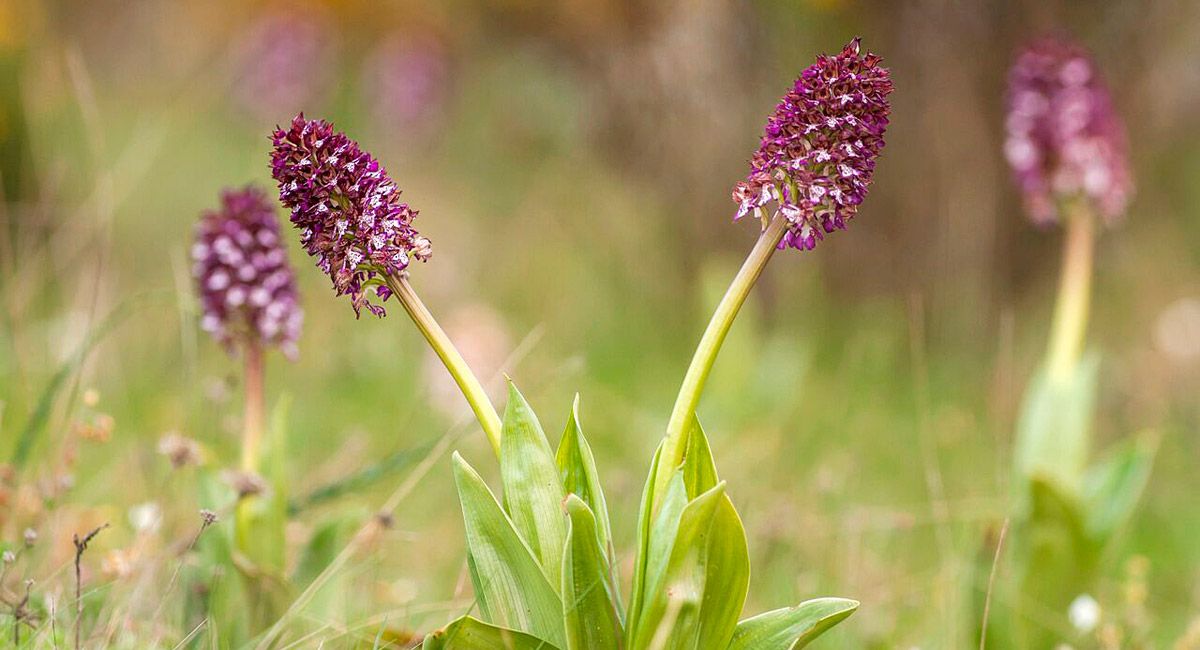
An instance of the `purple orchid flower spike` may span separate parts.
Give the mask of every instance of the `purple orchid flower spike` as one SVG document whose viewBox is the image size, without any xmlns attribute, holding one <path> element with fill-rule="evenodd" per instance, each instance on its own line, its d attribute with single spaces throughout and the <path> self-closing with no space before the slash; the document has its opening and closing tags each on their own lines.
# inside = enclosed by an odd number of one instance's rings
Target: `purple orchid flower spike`
<svg viewBox="0 0 1200 650">
<path fill-rule="evenodd" d="M 263 190 L 253 187 L 222 192 L 220 209 L 205 212 L 197 225 L 192 251 L 193 271 L 202 307 L 201 327 L 231 351 L 244 344 L 260 347 L 277 346 L 290 358 L 295 358 L 303 317 L 298 298 L 294 276 L 282 242 L 276 210 Z"/>
<path fill-rule="evenodd" d="M 1128 164 L 1127 143 L 1123 126 L 1114 109 L 1108 88 L 1104 83 L 1090 54 L 1080 46 L 1062 38 L 1046 38 L 1030 44 L 1020 52 L 1010 72 L 1004 152 L 1022 192 L 1027 213 L 1036 224 L 1051 224 L 1061 221 L 1059 206 L 1063 201 L 1079 197 L 1087 199 L 1098 215 L 1111 225 L 1121 218 L 1133 193 L 1133 184 Z"/>
<path fill-rule="evenodd" d="M 357 315 L 363 307 L 377 316 L 386 315 L 383 306 L 367 300 L 371 289 L 382 303 L 394 293 L 387 285 L 386 276 L 402 276 L 413 259 L 426 261 L 432 254 L 430 241 L 415 230 L 412 224 L 418 212 L 399 200 L 401 192 L 378 161 L 326 121 L 305 119 L 302 113 L 293 119 L 288 129 L 278 129 L 273 133 L 272 173 L 279 186 L 280 201 L 292 211 L 290 220 L 300 231 L 301 242 L 310 256 L 317 258 L 317 266 L 329 275 L 338 294 L 349 295 Z"/>
<path fill-rule="evenodd" d="M 867 194 L 877 159 L 884 145 L 883 136 L 889 120 L 890 107 L 887 98 L 894 88 L 888 70 L 880 66 L 881 58 L 872 53 L 862 54 L 859 38 L 848 43 L 838 55 L 820 55 L 816 63 L 803 71 L 769 118 L 758 151 L 753 155 L 749 176 L 735 185 L 732 198 L 738 205 L 737 220 L 753 212 L 766 225 L 776 213 L 785 216 L 790 224 L 779 246 L 810 251 L 824 235 L 846 227 Z"/>
</svg>

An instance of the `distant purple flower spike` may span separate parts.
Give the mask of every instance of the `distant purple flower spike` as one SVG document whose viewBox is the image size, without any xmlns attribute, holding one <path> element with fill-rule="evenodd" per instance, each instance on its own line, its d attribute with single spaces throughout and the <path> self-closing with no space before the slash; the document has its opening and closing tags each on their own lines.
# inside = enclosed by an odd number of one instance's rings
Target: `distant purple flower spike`
<svg viewBox="0 0 1200 650">
<path fill-rule="evenodd" d="M 337 52 L 337 45 L 328 28 L 329 16 L 323 11 L 297 3 L 296 7 L 278 7 L 265 12 L 240 31 L 232 45 L 232 65 L 233 73 L 231 96 L 240 108 L 254 117 L 269 124 L 279 116 L 322 102 L 330 89 Z"/>
<path fill-rule="evenodd" d="M 739 205 L 735 220 L 751 213 L 764 221 L 779 213 L 791 222 L 780 246 L 810 251 L 825 234 L 845 227 L 867 194 L 877 158 L 883 148 L 890 107 L 887 98 L 894 88 L 888 70 L 880 66 L 881 58 L 872 53 L 860 54 L 860 38 L 848 43 L 838 56 L 819 55 L 815 64 L 804 70 L 770 117 L 747 179 L 734 185 L 733 200 Z M 768 216 L 765 209 L 774 201 L 775 211 Z"/>
<path fill-rule="evenodd" d="M 398 275 L 406 270 L 412 259 L 426 261 L 431 255 L 431 243 L 411 226 L 418 212 L 399 200 L 400 190 L 377 161 L 343 133 L 335 131 L 330 123 L 320 120 L 305 120 L 302 114 L 295 117 L 288 130 L 278 129 L 273 133 L 272 173 L 279 186 L 280 201 L 292 210 L 291 221 L 300 232 L 301 241 L 309 255 L 317 258 L 317 266 L 330 275 L 337 294 L 350 296 L 357 315 L 364 307 L 377 316 L 386 315 L 383 306 L 368 301 L 367 292 L 372 288 L 382 303 L 391 295 L 381 274 Z"/>
<path fill-rule="evenodd" d="M 394 127 L 398 125 L 409 131 L 430 131 L 445 112 L 450 78 L 449 62 L 444 47 L 435 39 L 427 35 L 406 35 L 396 34 L 386 40 L 368 57 L 363 69 L 362 81 L 364 102 L 373 108 L 373 114 L 379 124 Z"/>
<path fill-rule="evenodd" d="M 221 194 L 221 209 L 205 212 L 197 225 L 192 252 L 193 270 L 203 310 L 201 326 L 232 353 L 239 344 L 277 345 L 290 358 L 295 358 L 303 317 L 299 304 L 293 273 L 280 237 L 279 222 L 273 205 L 263 190 L 251 186 L 240 190 L 226 190 Z"/>
<path fill-rule="evenodd" d="M 1007 105 L 1005 155 L 1013 169 L 1031 219 L 1040 224 L 1053 223 L 1058 219 L 1057 202 L 1077 196 L 1085 196 L 1109 223 L 1116 222 L 1123 214 L 1134 189 L 1127 161 L 1127 144 L 1122 123 L 1115 112 L 1108 89 L 1101 79 L 1092 58 L 1084 48 L 1065 40 L 1048 38 L 1035 42 L 1020 52 L 1010 72 Z"/>
</svg>

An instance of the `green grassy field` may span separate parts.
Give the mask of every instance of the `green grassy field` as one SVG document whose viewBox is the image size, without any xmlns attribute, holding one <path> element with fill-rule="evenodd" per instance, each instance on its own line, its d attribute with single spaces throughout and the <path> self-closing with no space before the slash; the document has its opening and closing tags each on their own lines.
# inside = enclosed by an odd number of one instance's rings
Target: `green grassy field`
<svg viewBox="0 0 1200 650">
<path fill-rule="evenodd" d="M 813 57 L 860 33 L 894 71 L 897 89 L 892 124 L 872 195 L 847 232 L 833 234 L 813 252 L 777 254 L 735 325 L 698 410 L 746 528 L 753 570 L 746 611 L 756 612 L 818 596 L 854 597 L 862 608 L 816 647 L 967 648 L 978 645 L 979 591 L 1011 502 L 1013 432 L 1023 391 L 1042 358 L 1053 305 L 1060 233 L 1028 225 L 1000 154 L 1003 75 L 1014 42 L 1045 18 L 980 15 L 995 24 L 980 52 L 960 49 L 986 29 L 948 9 L 921 25 L 922 9 L 876 3 L 763 2 L 736 9 L 713 2 L 679 14 L 639 3 L 581 3 L 575 12 L 534 3 L 408 3 L 380 14 L 355 2 L 315 4 L 333 35 L 325 89 L 301 106 L 310 116 L 331 119 L 379 156 L 415 208 L 436 253 L 411 279 L 502 403 L 504 372 L 517 381 L 556 443 L 575 396 L 606 487 L 622 577 L 630 580 L 640 488 L 693 348 L 715 303 L 758 232 L 754 223 L 733 223 L 729 189 L 740 177 L 775 97 Z M 228 557 L 235 497 L 223 470 L 238 466 L 240 367 L 200 330 L 188 259 L 193 222 L 224 187 L 254 182 L 271 189 L 267 135 L 295 111 L 256 116 L 239 104 L 238 29 L 271 7 L 93 6 L 0 4 L 0 152 L 5 198 L 0 211 L 0 546 L 15 554 L 0 575 L 0 644 L 12 643 L 15 624 L 23 647 L 71 647 L 76 617 L 73 537 L 107 524 L 81 556 L 84 647 L 226 647 L 253 615 L 221 602 L 242 580 Z M 267 404 L 290 403 L 279 476 L 292 509 L 282 542 L 287 567 L 314 575 L 335 556 L 338 563 L 279 622 L 275 647 L 401 647 L 473 608 L 449 453 L 457 449 L 496 486 L 497 472 L 486 439 L 398 305 L 383 319 L 359 319 L 290 240 L 306 318 L 297 362 L 270 355 Z M 1154 44 L 1113 23 L 1137 4 L 1114 1 L 1090 13 L 1068 2 L 1054 16 L 1098 50 L 1128 121 L 1139 192 L 1125 226 L 1105 234 L 1098 247 L 1089 347 L 1101 353 L 1095 447 L 1153 429 L 1161 444 L 1142 504 L 1106 555 L 1096 591 L 1104 624 L 1070 642 L 1078 648 L 1200 648 L 1200 488 L 1194 468 L 1200 457 L 1200 318 L 1188 306 L 1200 289 L 1197 90 L 1172 78 L 1196 55 L 1194 9 L 1159 2 L 1146 16 L 1164 35 Z M 417 29 L 437 34 L 449 60 L 437 109 L 405 120 L 371 112 L 381 104 L 360 68 L 375 43 Z M 173 431 L 200 443 L 199 464 L 175 469 L 159 443 Z M 286 611 L 301 591 L 284 583 L 278 592 Z M 202 530 L 200 509 L 216 511 L 218 522 Z M 312 538 L 329 535 L 313 566 Z"/>
</svg>

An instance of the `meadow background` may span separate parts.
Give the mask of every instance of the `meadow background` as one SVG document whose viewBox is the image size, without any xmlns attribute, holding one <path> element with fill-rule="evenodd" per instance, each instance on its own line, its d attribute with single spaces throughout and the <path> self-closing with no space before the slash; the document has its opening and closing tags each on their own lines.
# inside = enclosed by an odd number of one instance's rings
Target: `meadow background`
<svg viewBox="0 0 1200 650">
<path fill-rule="evenodd" d="M 109 522 L 83 559 L 94 638 L 183 638 L 184 621 L 155 612 L 182 547 L 195 535 L 204 501 L 196 470 L 174 470 L 157 448 L 169 431 L 196 439 L 212 472 L 238 464 L 238 364 L 199 330 L 188 255 L 193 223 L 225 187 L 254 182 L 269 188 L 268 134 L 299 111 L 333 121 L 381 159 L 421 215 L 415 225 L 434 242 L 434 259 L 413 269 L 413 282 L 482 376 L 512 375 L 556 439 L 576 390 L 613 513 L 620 558 L 632 562 L 633 517 L 646 469 L 690 354 L 712 307 L 757 234 L 754 223 L 733 223 L 730 197 L 777 98 L 818 52 L 835 52 L 854 35 L 883 56 L 895 79 L 892 122 L 872 193 L 855 222 L 810 253 L 782 252 L 768 269 L 730 336 L 699 411 L 747 528 L 753 568 L 748 612 L 825 594 L 858 598 L 864 607 L 821 646 L 967 648 L 978 556 L 990 554 L 1009 496 L 1012 431 L 1019 399 L 1044 350 L 1059 261 L 1059 232 L 1034 229 L 1024 217 L 1002 155 L 1004 78 L 1015 47 L 1032 36 L 1061 28 L 1093 49 L 1127 125 L 1138 192 L 1125 224 L 1100 240 L 1090 344 L 1104 353 L 1096 430 L 1100 445 L 1147 428 L 1161 433 L 1161 451 L 1143 503 L 1096 597 L 1133 640 L 1170 648 L 1200 615 L 1200 161 L 1200 4 L 1188 1 L 691 0 L 204 2 L 7 0 L 0 4 L 0 460 L 10 459 L 44 395 L 52 395 L 44 426 L 22 467 L 6 464 L 0 479 L 0 540 L 15 548 L 27 526 L 37 528 L 37 545 L 0 587 L 7 599 L 34 578 L 33 599 L 70 610 L 72 535 Z M 270 402 L 290 395 L 288 493 L 299 509 L 287 529 L 294 550 L 330 517 L 367 522 L 406 484 L 387 525 L 340 570 L 333 604 L 302 622 L 334 645 L 435 628 L 470 607 L 459 512 L 446 455 L 427 452 L 446 437 L 480 468 L 494 468 L 484 436 L 459 422 L 466 406 L 397 305 L 385 320 L 355 317 L 293 241 L 290 246 L 307 317 L 296 363 L 273 354 L 267 377 Z M 306 505 L 315 489 L 375 469 L 339 497 Z M 157 504 L 162 523 L 139 529 L 138 505 Z"/>
</svg>

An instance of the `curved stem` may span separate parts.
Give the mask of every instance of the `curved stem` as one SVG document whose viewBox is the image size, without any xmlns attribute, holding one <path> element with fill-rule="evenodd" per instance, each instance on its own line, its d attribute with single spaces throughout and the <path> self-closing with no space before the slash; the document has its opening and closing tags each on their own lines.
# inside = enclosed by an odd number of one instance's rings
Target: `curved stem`
<svg viewBox="0 0 1200 650">
<path fill-rule="evenodd" d="M 243 347 L 244 363 L 244 388 L 245 392 L 241 463 L 243 472 L 258 472 L 265 426 L 264 358 L 262 346 L 255 342 L 249 342 Z"/>
<path fill-rule="evenodd" d="M 407 278 L 385 275 L 385 281 L 449 372 L 465 397 L 487 436 L 495 453 L 499 458 L 502 425 L 500 418 L 481 384 L 452 342 L 417 295 Z"/>
<path fill-rule="evenodd" d="M 699 402 L 705 384 L 723 342 L 748 294 L 778 246 L 789 225 L 787 219 L 777 215 L 763 231 L 718 305 L 699 343 L 686 373 L 669 420 L 655 480 L 655 504 L 660 499 L 672 474 L 683 460 L 689 426 Z"/>
<path fill-rule="evenodd" d="M 1047 370 L 1051 378 L 1057 380 L 1069 377 L 1078 362 L 1083 350 L 1089 312 L 1096 220 L 1082 200 L 1073 202 L 1067 209 L 1066 216 L 1062 269 L 1050 340 L 1047 353 Z"/>
</svg>

